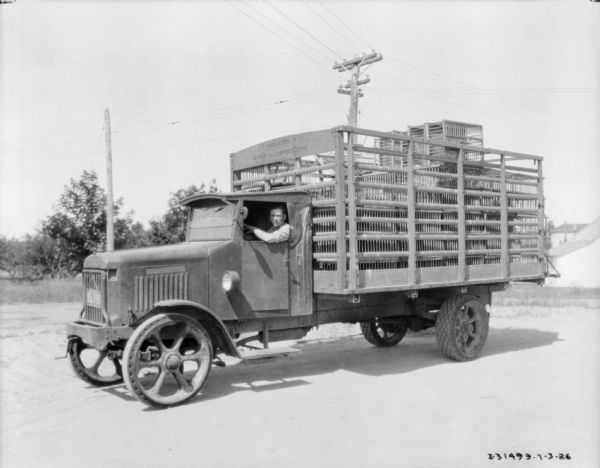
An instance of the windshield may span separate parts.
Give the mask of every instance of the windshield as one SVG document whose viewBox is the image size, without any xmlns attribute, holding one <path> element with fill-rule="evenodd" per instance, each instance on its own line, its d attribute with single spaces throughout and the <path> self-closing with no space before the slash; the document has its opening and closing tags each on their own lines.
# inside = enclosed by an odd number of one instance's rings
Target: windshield
<svg viewBox="0 0 600 468">
<path fill-rule="evenodd" d="M 198 207 L 193 207 L 189 223 L 187 241 L 211 240 L 228 240 L 232 238 L 232 227 L 235 209 L 234 205 L 215 200 L 212 200 L 205 205 Z"/>
</svg>

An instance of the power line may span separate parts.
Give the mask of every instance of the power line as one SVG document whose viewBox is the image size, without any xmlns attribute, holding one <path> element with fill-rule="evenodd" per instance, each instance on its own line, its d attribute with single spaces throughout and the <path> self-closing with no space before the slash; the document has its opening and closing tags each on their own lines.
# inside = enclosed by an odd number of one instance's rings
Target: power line
<svg viewBox="0 0 600 468">
<path fill-rule="evenodd" d="M 464 88 L 473 89 L 478 89 L 469 83 L 463 82 L 441 74 L 419 67 L 413 65 L 398 59 L 392 58 L 391 60 L 405 65 L 404 67 L 396 66 L 392 64 L 392 66 L 402 70 L 406 70 L 406 67 L 411 67 L 417 70 L 421 70 L 422 72 L 407 70 L 428 78 L 437 80 L 453 82 Z M 565 119 L 565 116 L 555 112 L 540 107 L 525 103 L 521 101 L 492 92 L 487 92 L 487 94 L 505 101 L 540 113 L 552 115 Z"/>
<path fill-rule="evenodd" d="M 198 142 L 207 141 L 205 142 L 227 140 L 228 138 L 233 140 L 238 137 L 226 137 L 224 138 L 215 140 L 213 139 L 196 139 L 189 142 L 168 143 L 163 145 L 137 145 L 122 147 L 118 145 L 118 140 L 114 138 L 117 144 L 114 144 L 114 152 L 120 152 L 124 150 L 140 149 L 149 149 L 161 147 L 178 146 Z M 85 156 L 96 156 L 96 151 L 86 151 L 72 154 L 68 154 L 32 156 L 9 158 L 4 158 L 4 161 L 10 162 L 36 160 L 60 159 L 67 158 Z M 319 96 L 315 96 L 312 100 L 318 100 L 321 102 L 335 98 L 335 94 L 331 94 L 329 97 L 324 99 Z M 232 116 L 217 116 L 205 120 L 201 123 L 204 123 L 230 117 Z M 255 109 L 250 111 L 236 114 L 236 116 L 242 116 L 256 113 Z M 301 105 L 307 102 L 298 102 L 297 103 L 293 103 L 290 105 Z M 100 146 L 100 141 L 98 141 L 98 145 Z M 102 150 L 98 150 L 99 154 Z"/>
<path fill-rule="evenodd" d="M 323 47 L 328 50 L 340 59 L 345 60 L 339 54 L 321 41 L 291 18 L 273 5 L 268 0 L 264 0 L 267 5 L 268 5 L 293 24 L 298 28 Z"/>
<path fill-rule="evenodd" d="M 541 121 L 534 117 L 521 114 L 517 115 L 512 113 L 507 113 L 502 109 L 488 105 L 483 105 L 477 102 L 470 102 L 462 98 L 455 98 L 444 94 L 436 96 L 428 96 L 426 91 L 422 91 L 423 88 L 412 88 L 414 92 L 429 98 L 435 99 L 435 103 L 438 104 L 442 101 L 448 101 L 452 106 L 452 110 L 461 109 L 472 109 L 480 114 L 491 116 L 493 118 L 502 121 L 511 120 L 520 124 L 529 123 L 536 125 L 536 132 L 555 137 L 555 133 L 548 130 L 547 122 Z M 577 142 L 586 146 L 595 147 L 596 143 L 591 141 L 586 144 L 585 142 Z M 404 81 L 399 78 L 391 77 L 395 79 L 389 82 L 394 84 L 398 81 Z M 382 81 L 387 81 L 385 77 Z M 419 105 L 424 105 L 422 101 Z"/>
<path fill-rule="evenodd" d="M 518 106 L 525 110 L 534 111 L 539 114 L 556 117 L 560 119 L 557 123 L 557 125 L 572 132 L 572 131 L 581 132 L 581 128 L 570 127 L 564 123 L 569 120 L 567 117 L 558 113 L 542 108 L 528 104 L 513 98 L 506 97 L 494 92 L 482 92 L 481 95 L 487 95 L 495 99 L 503 101 L 509 104 Z M 396 68 L 439 81 L 452 82 L 470 90 L 475 90 L 479 89 L 472 85 L 423 68 L 412 65 L 394 58 L 390 60 L 407 65 L 403 67 L 391 65 Z M 545 123 L 530 117 L 524 117 L 520 115 L 516 118 L 520 121 L 524 119 L 540 123 L 544 125 Z M 597 150 L 598 145 L 594 140 L 589 140 L 587 144 Z M 503 118 L 507 119 L 505 111 L 498 110 L 503 113 Z M 421 70 L 424 72 L 414 71 L 407 67 L 413 68 L 417 70 Z M 464 100 L 461 100 L 461 105 L 464 105 Z"/>
<path fill-rule="evenodd" d="M 144 125 L 142 126 L 158 124 L 167 126 L 181 121 L 208 113 L 230 110 L 256 105 L 266 104 L 270 105 L 279 104 L 273 101 L 290 100 L 299 97 L 322 93 L 330 88 L 321 88 L 319 89 L 294 94 L 279 96 L 274 96 L 249 103 L 228 105 L 211 108 L 183 114 L 179 114 L 166 117 L 142 120 L 143 121 L 127 122 L 117 125 L 117 128 L 122 129 L 129 126 Z"/>
<path fill-rule="evenodd" d="M 317 0 L 321 7 L 331 14 L 331 15 L 351 33 L 361 41 L 369 50 L 373 50 L 375 49 L 371 46 L 364 40 L 352 29 L 345 23 L 334 13 L 320 0 Z"/>
<path fill-rule="evenodd" d="M 234 141 L 252 137 L 273 135 L 271 131 L 233 136 L 229 135 L 224 137 L 214 138 L 200 138 L 182 142 L 172 143 L 167 143 L 156 145 L 140 145 L 126 146 L 122 147 L 115 145 L 114 152 L 121 154 L 137 150 L 168 148 L 191 145 L 201 143 L 207 143 L 225 141 Z M 6 162 L 15 162 L 45 160 L 79 158 L 83 156 L 92 157 L 100 163 L 103 150 L 99 148 L 97 151 L 92 151 L 80 152 L 72 154 L 45 155 L 20 158 L 7 159 Z M 299 128 L 294 132 L 301 132 L 314 130 L 315 126 Z M 331 98 L 336 97 L 332 94 Z"/>
<path fill-rule="evenodd" d="M 320 55 L 324 58 L 329 61 L 330 57 L 309 43 L 304 41 L 293 35 L 288 31 L 286 30 L 275 21 L 264 14 L 257 9 L 252 6 L 251 3 L 245 3 L 244 5 L 248 8 L 252 9 L 254 11 L 262 17 L 281 30 L 286 34 L 288 34 L 295 39 L 311 49 L 315 52 Z"/>
<path fill-rule="evenodd" d="M 198 117 L 188 120 L 182 120 L 178 122 L 178 126 L 188 125 L 189 126 L 212 121 L 257 113 L 277 109 L 273 106 L 278 106 L 282 105 L 289 106 L 293 106 L 323 99 L 323 96 L 331 93 L 327 92 L 321 92 L 311 97 L 307 97 L 300 100 L 294 101 L 282 100 L 276 103 L 272 103 L 268 105 L 262 105 L 249 107 L 244 110 L 233 112 L 227 112 L 204 117 Z M 130 130 L 124 134 L 127 134 L 152 131 L 158 127 L 154 126 L 148 126 L 148 127 Z"/>
<path fill-rule="evenodd" d="M 217 107 L 191 113 L 181 114 L 163 118 L 123 123 L 114 125 L 112 134 L 121 136 L 142 131 L 148 131 L 162 127 L 169 128 L 177 125 L 186 124 L 190 120 L 206 114 L 222 111 L 229 111 L 225 114 L 221 114 L 221 117 L 235 117 L 238 113 L 235 109 L 242 109 L 246 116 L 249 109 L 264 110 L 284 104 L 289 105 L 306 102 L 311 102 L 320 97 L 330 93 L 330 88 L 322 88 L 315 90 L 276 97 L 266 98 L 255 102 Z M 87 131 L 96 135 L 94 137 L 48 143 L 16 148 L 3 148 L 3 153 L 29 151 L 41 148 L 46 149 L 50 147 L 62 146 L 71 144 L 97 141 L 98 135 L 102 135 L 100 128 Z M 50 138 L 52 135 L 25 138 L 18 141 L 25 141 Z M 63 132 L 61 134 L 81 133 L 81 131 Z M 141 126 L 138 128 L 129 128 L 133 126 Z M 9 142 L 6 139 L 3 143 Z"/>
<path fill-rule="evenodd" d="M 570 141 L 566 142 L 558 135 L 548 129 L 547 125 L 541 124 L 531 119 L 524 119 L 522 115 L 515 115 L 509 114 L 499 111 L 491 110 L 483 106 L 475 107 L 462 101 L 448 100 L 450 112 L 456 111 L 457 108 L 462 109 L 472 109 L 479 114 L 486 115 L 496 121 L 499 126 L 515 131 L 515 128 L 524 131 L 523 124 L 527 124 L 535 126 L 535 133 L 543 135 L 548 138 L 557 141 L 561 144 L 570 148 L 576 145 L 587 151 L 597 151 L 593 144 L 587 144 L 584 142 L 574 142 Z M 444 112 L 448 112 L 444 106 L 443 102 L 436 98 L 432 104 L 426 102 L 413 100 L 376 88 L 371 89 L 377 93 L 382 94 L 414 104 L 420 107 L 426 107 L 434 109 Z M 519 124 L 516 128 L 514 125 L 507 125 L 506 121 L 512 121 Z M 532 133 L 528 129 L 527 133 Z"/>
<path fill-rule="evenodd" d="M 333 30 L 339 34 L 343 39 L 351 45 L 353 49 L 358 50 L 361 48 L 357 47 L 355 43 L 346 36 L 338 29 L 325 18 L 316 10 L 312 7 L 308 1 L 302 0 L 305 6 L 309 9 L 324 22 Z"/>
<path fill-rule="evenodd" d="M 240 12 L 254 22 L 260 26 L 276 36 L 287 44 L 299 51 L 308 58 L 315 63 L 320 67 L 323 67 L 324 65 L 295 45 L 291 43 L 279 34 L 267 26 L 257 20 L 238 7 L 232 0 L 224 0 L 226 3 Z"/>
</svg>

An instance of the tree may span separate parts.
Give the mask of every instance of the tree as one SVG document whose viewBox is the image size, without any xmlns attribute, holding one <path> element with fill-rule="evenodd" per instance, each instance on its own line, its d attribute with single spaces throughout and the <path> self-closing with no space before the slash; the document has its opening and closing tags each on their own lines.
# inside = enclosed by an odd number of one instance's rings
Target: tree
<svg viewBox="0 0 600 468">
<path fill-rule="evenodd" d="M 178 243 L 185 240 L 185 230 L 189 209 L 180 205 L 182 200 L 196 193 L 214 193 L 219 191 L 216 185 L 216 181 L 213 179 L 207 188 L 203 182 L 199 188 L 193 184 L 170 193 L 170 197 L 168 201 L 169 208 L 166 213 L 159 218 L 154 218 L 149 222 L 148 239 L 151 245 L 161 245 Z"/>
<path fill-rule="evenodd" d="M 28 235 L 23 239 L 8 239 L 4 237 L 0 237 L 0 268 L 8 272 L 11 278 L 26 278 L 31 279 L 40 278 L 46 276 L 56 276 L 60 274 L 61 270 L 61 264 L 56 241 L 48 236 L 40 233 L 33 235 Z"/>
<path fill-rule="evenodd" d="M 103 250 L 106 244 L 106 231 L 105 192 L 98 182 L 98 177 L 94 171 L 84 171 L 78 180 L 71 179 L 70 184 L 66 186 L 63 193 L 53 208 L 54 213 L 47 218 L 42 224 L 42 233 L 55 241 L 54 250 L 54 260 L 59 259 L 60 269 L 69 274 L 73 274 L 82 270 L 84 259 L 94 251 Z M 132 213 L 122 216 L 118 215 L 123 205 L 123 199 L 118 199 L 114 206 L 115 226 L 115 248 L 134 247 L 147 244 L 141 223 L 134 222 Z"/>
</svg>

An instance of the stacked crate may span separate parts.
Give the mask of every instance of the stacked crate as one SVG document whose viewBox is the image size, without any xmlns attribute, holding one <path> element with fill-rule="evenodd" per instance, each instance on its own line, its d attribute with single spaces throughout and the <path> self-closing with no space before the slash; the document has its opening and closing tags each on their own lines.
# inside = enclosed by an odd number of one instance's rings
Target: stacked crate
<svg viewBox="0 0 600 468">
<path fill-rule="evenodd" d="M 428 123 L 417 126 L 408 126 L 408 135 L 435 141 L 441 141 L 479 147 L 483 147 L 483 129 L 481 125 L 448 120 L 443 120 L 438 122 Z M 415 151 L 419 154 L 434 156 L 455 160 L 458 156 L 458 150 L 450 147 L 431 146 L 418 143 L 415 147 Z M 468 151 L 464 154 L 465 159 L 475 160 L 480 159 L 482 155 L 478 152 Z"/>
</svg>

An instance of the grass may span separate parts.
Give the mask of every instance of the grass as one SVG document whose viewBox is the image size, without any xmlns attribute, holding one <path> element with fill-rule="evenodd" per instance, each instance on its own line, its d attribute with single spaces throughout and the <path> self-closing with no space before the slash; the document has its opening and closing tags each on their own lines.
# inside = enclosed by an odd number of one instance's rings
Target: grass
<svg viewBox="0 0 600 468">
<path fill-rule="evenodd" d="M 22 281 L 0 280 L 0 304 L 31 303 L 44 303 L 57 302 L 62 303 L 82 301 L 82 281 L 80 277 L 79 278 L 59 279 L 47 279 L 32 281 Z"/>
<path fill-rule="evenodd" d="M 492 304 L 500 306 L 512 306 L 521 305 L 530 306 L 553 307 L 577 306 L 584 307 L 592 307 L 596 308 L 600 306 L 600 288 L 577 288 L 555 287 L 540 287 L 536 285 L 527 283 L 515 283 L 506 291 L 498 292 L 493 294 Z"/>
<path fill-rule="evenodd" d="M 515 283 L 506 291 L 494 293 L 493 298 L 493 305 L 502 306 L 520 306 L 563 307 L 567 306 L 600 307 L 600 289 L 538 287 L 532 284 Z M 0 304 L 31 303 L 41 303 L 56 302 L 60 303 L 73 302 L 82 302 L 82 283 L 81 278 L 71 278 L 69 279 L 49 279 L 33 281 L 20 281 L 0 280 Z"/>
</svg>

